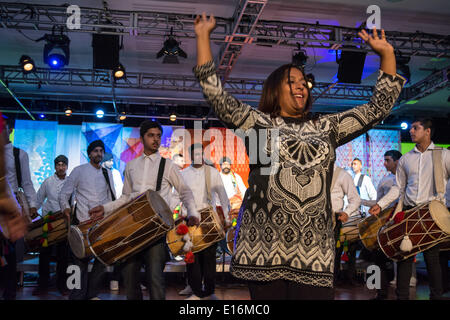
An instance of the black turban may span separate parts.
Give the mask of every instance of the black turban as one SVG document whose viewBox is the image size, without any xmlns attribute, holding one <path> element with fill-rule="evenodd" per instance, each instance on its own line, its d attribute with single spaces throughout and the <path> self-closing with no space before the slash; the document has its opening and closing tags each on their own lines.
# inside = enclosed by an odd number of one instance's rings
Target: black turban
<svg viewBox="0 0 450 320">
<path fill-rule="evenodd" d="M 54 161 L 55 165 L 59 163 L 60 162 L 62 162 L 68 166 L 68 159 L 67 157 L 63 155 L 60 155 L 56 157 Z"/>
<path fill-rule="evenodd" d="M 104 144 L 102 140 L 96 140 L 92 142 L 88 145 L 87 151 L 88 157 L 92 151 L 97 147 L 102 147 L 104 151 L 105 149 L 105 148 Z"/>
</svg>

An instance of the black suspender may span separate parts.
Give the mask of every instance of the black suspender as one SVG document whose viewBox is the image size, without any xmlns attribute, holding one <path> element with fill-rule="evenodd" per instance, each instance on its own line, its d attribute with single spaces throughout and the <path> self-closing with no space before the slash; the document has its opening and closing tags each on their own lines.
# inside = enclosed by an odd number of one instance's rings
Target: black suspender
<svg viewBox="0 0 450 320">
<path fill-rule="evenodd" d="M 359 195 L 360 193 L 360 189 L 362 185 L 364 177 L 364 173 L 363 175 L 362 173 L 359 179 L 356 187 L 358 192 Z"/>
<path fill-rule="evenodd" d="M 111 186 L 108 174 L 107 169 L 102 167 L 102 171 L 108 186 L 111 193 L 112 199 L 113 202 L 114 200 L 115 202 L 116 198 Z"/>
<path fill-rule="evenodd" d="M 20 149 L 15 147 L 13 147 L 13 151 L 15 163 L 16 175 L 18 184 L 18 188 L 19 188 L 23 189 L 22 182 L 22 176 L 20 162 Z"/>
<path fill-rule="evenodd" d="M 156 191 L 160 191 L 162 182 L 166 160 L 166 158 L 162 157 L 161 158 L 161 159 L 158 172 L 157 183 L 155 192 Z"/>
</svg>

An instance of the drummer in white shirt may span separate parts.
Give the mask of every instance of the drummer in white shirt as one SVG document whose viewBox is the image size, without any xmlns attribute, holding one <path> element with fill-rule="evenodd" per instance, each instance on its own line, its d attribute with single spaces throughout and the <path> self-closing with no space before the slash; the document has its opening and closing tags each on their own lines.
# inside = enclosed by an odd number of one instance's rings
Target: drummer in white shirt
<svg viewBox="0 0 450 320">
<path fill-rule="evenodd" d="M 362 174 L 362 161 L 356 157 L 352 162 L 352 170 L 354 174 L 353 180 L 361 199 L 364 200 L 375 200 L 377 197 L 377 192 L 373 184 L 371 178 L 367 175 Z M 361 211 L 365 216 L 370 208 L 363 204 L 361 207 Z"/>
<path fill-rule="evenodd" d="M 414 149 L 402 156 L 398 164 L 396 175 L 397 184 L 400 190 L 400 199 L 404 198 L 403 203 L 403 210 L 411 209 L 421 204 L 426 203 L 432 200 L 438 200 L 445 204 L 444 195 L 436 194 L 434 178 L 434 173 L 432 151 L 434 149 L 442 149 L 442 181 L 444 186 L 446 185 L 450 175 L 450 151 L 435 146 L 431 139 L 435 130 L 431 119 L 418 119 L 412 123 L 410 131 L 412 142 L 416 143 Z M 439 243 L 437 245 L 423 252 L 427 268 L 430 291 L 430 299 L 442 300 L 442 277 L 439 262 Z M 397 289 L 396 291 L 398 299 L 403 300 L 409 299 L 409 287 L 412 270 L 413 257 L 397 262 Z"/>
<path fill-rule="evenodd" d="M 354 217 L 359 216 L 359 209 L 361 202 L 361 200 L 352 179 L 351 175 L 341 168 L 335 165 L 332 182 L 331 198 L 332 210 L 335 215 L 333 222 L 335 225 L 335 234 L 336 242 L 339 238 L 339 234 L 342 224 L 348 221 L 350 217 Z M 334 281 L 335 285 L 339 283 L 340 273 L 341 256 L 343 249 L 343 244 L 338 248 L 336 248 L 334 275 Z M 349 270 L 346 278 L 351 278 L 354 270 Z M 351 249 L 349 245 L 349 250 Z"/>
<path fill-rule="evenodd" d="M 124 184 L 121 197 L 117 200 L 98 207 L 90 211 L 91 214 L 103 214 L 108 215 L 137 196 L 150 189 L 156 191 L 158 182 L 157 180 L 160 164 L 164 163 L 163 173 L 159 193 L 166 202 L 170 204 L 172 195 L 172 186 L 178 192 L 180 199 L 187 208 L 188 225 L 194 225 L 199 223 L 200 217 L 195 205 L 193 194 L 181 176 L 179 168 L 169 159 L 162 158 L 159 152 L 163 130 L 162 126 L 156 121 L 144 121 L 140 126 L 140 135 L 144 150 L 143 155 L 127 163 L 124 173 Z M 140 284 L 140 271 L 143 264 L 145 264 L 147 285 L 152 300 L 165 300 L 165 287 L 164 268 L 169 256 L 164 236 L 143 250 L 127 259 L 124 263 L 122 272 L 128 300 L 143 300 Z"/>
<path fill-rule="evenodd" d="M 198 143 L 190 146 L 191 165 L 182 171 L 182 175 L 194 194 L 196 208 L 200 210 L 210 206 L 215 210 L 216 199 L 220 200 L 220 204 L 222 208 L 225 220 L 225 225 L 230 227 L 231 223 L 229 216 L 230 203 L 219 172 L 213 167 L 205 164 L 205 162 L 202 144 Z M 203 250 L 194 254 L 194 262 L 187 265 L 188 280 L 193 293 L 187 300 L 216 300 L 217 298 L 214 293 L 215 287 L 216 261 L 216 255 L 217 243 L 214 244 Z M 209 182 L 206 180 L 209 175 Z M 204 285 L 202 288 L 202 281 Z"/>
<path fill-rule="evenodd" d="M 239 194 L 241 201 L 247 189 L 240 175 L 236 173 L 231 170 L 231 166 L 232 162 L 228 157 L 224 157 L 220 160 L 220 164 L 221 170 L 220 175 L 229 199 L 231 199 L 235 196 Z"/>
<path fill-rule="evenodd" d="M 39 255 L 39 276 L 38 287 L 31 293 L 34 295 L 38 295 L 45 294 L 48 290 L 50 271 L 50 258 L 53 247 L 55 246 L 57 263 L 56 275 L 57 287 L 61 294 L 67 295 L 66 276 L 68 253 L 68 244 L 66 240 L 64 240 L 52 246 L 46 247 L 41 247 Z M 59 195 L 67 177 L 66 173 L 68 168 L 68 158 L 63 155 L 59 155 L 54 159 L 55 170 L 55 174 L 44 180 L 37 193 L 37 206 L 38 210 L 42 205 L 42 217 L 45 217 L 47 214 L 61 212 L 59 201 Z"/>
<path fill-rule="evenodd" d="M 377 191 L 377 200 L 363 200 L 363 205 L 370 206 L 369 213 L 373 215 L 378 215 L 385 209 L 393 207 L 398 200 L 399 196 L 399 189 L 396 182 L 396 172 L 399 161 L 403 154 L 396 150 L 387 150 L 384 155 L 384 165 L 389 174 L 383 177 L 378 186 Z M 381 274 L 380 289 L 377 290 L 377 295 L 374 300 L 384 300 L 388 298 L 388 290 L 389 282 L 393 277 L 393 267 L 390 268 L 391 259 L 390 261 L 381 250 L 375 250 L 371 253 L 371 257 L 376 264 L 380 267 Z"/>
</svg>

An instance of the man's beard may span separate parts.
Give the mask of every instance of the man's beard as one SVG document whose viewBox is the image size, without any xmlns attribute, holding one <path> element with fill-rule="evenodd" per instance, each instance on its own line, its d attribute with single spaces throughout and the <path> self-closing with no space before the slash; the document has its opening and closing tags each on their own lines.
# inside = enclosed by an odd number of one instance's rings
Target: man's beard
<svg viewBox="0 0 450 320">
<path fill-rule="evenodd" d="M 225 174 L 229 174 L 231 170 L 227 168 L 226 168 L 224 169 L 223 170 L 224 175 Z"/>
<path fill-rule="evenodd" d="M 102 161 L 102 157 L 93 157 L 91 160 L 94 164 L 98 164 Z"/>
</svg>

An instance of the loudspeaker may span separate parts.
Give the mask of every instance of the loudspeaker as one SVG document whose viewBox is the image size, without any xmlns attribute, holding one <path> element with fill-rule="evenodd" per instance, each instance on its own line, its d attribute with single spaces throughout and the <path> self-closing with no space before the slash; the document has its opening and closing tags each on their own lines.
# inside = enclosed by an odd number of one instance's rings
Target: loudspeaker
<svg viewBox="0 0 450 320">
<path fill-rule="evenodd" d="M 339 82 L 346 83 L 351 83 L 360 84 L 364 66 L 366 56 L 367 52 L 342 51 L 340 59 L 338 61 L 339 65 L 337 78 Z"/>
<path fill-rule="evenodd" d="M 119 51 L 120 47 L 118 35 L 114 35 L 92 34 L 93 60 L 93 69 L 108 69 L 112 70 L 119 65 Z"/>
</svg>

